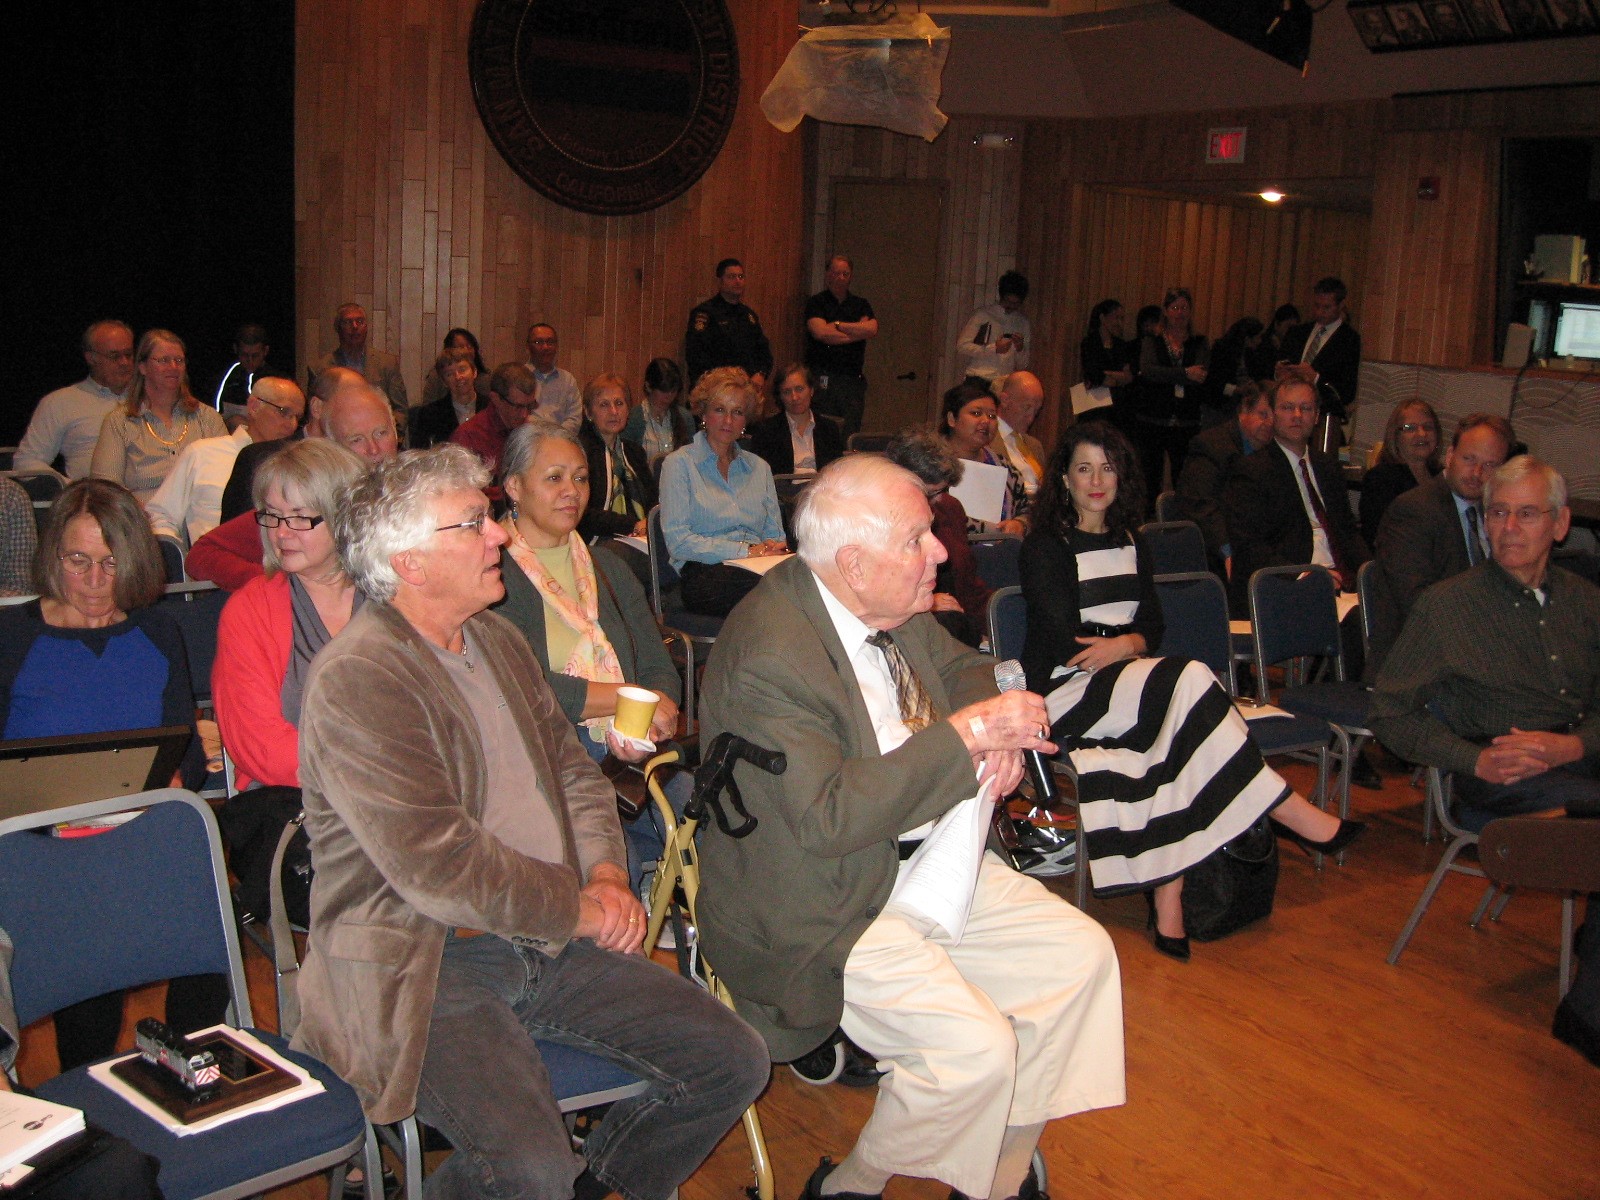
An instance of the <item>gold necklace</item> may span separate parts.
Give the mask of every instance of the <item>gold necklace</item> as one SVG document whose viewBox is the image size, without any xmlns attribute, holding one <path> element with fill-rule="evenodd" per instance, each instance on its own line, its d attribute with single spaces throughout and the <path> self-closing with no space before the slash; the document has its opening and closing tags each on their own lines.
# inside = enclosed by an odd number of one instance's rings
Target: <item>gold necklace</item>
<svg viewBox="0 0 1600 1200">
<path fill-rule="evenodd" d="M 178 450 L 187 437 L 190 427 L 189 423 L 186 419 L 182 421 L 183 426 L 182 431 L 175 440 L 168 440 L 164 438 L 157 432 L 148 412 L 141 415 L 144 422 L 152 437 L 168 450 L 169 454 L 176 454 Z M 175 410 L 174 417 L 178 416 Z"/>
</svg>

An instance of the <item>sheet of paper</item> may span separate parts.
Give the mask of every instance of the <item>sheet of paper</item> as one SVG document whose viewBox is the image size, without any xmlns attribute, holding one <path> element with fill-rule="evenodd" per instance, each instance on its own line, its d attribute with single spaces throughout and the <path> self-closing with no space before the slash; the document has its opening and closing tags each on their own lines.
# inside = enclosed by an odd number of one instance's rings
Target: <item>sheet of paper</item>
<svg viewBox="0 0 1600 1200">
<path fill-rule="evenodd" d="M 1107 387 L 1088 388 L 1081 382 L 1073 385 L 1070 391 L 1072 410 L 1075 416 L 1100 408 L 1111 406 L 1114 402 L 1110 391 Z"/>
<path fill-rule="evenodd" d="M 1274 718 L 1290 718 L 1294 715 L 1276 706 L 1265 703 L 1249 703 L 1246 698 L 1235 698 L 1235 705 L 1242 716 L 1248 721 L 1253 721 Z"/>
<path fill-rule="evenodd" d="M 630 535 L 613 538 L 617 542 L 631 547 L 640 553 L 648 555 L 648 546 L 646 538 Z"/>
<path fill-rule="evenodd" d="M 952 807 L 940 819 L 899 873 L 889 902 L 925 918 L 943 929 L 952 943 L 960 943 L 970 911 L 978 870 L 984 851 L 991 809 L 987 797 L 993 777 L 984 780 L 976 795 Z"/>
<path fill-rule="evenodd" d="M 111 1073 L 111 1067 L 138 1055 L 125 1055 L 91 1066 L 88 1071 L 92 1078 L 170 1132 L 181 1137 L 203 1132 L 257 1113 L 270 1111 L 326 1090 L 323 1085 L 302 1068 L 284 1058 L 246 1032 L 226 1025 L 218 1025 L 188 1035 L 192 1040 L 222 1029 L 253 1052 L 297 1078 L 300 1082 L 295 1086 L 267 1096 L 259 1100 L 187 1125 L 180 1123 L 144 1096 Z"/>
<path fill-rule="evenodd" d="M 738 567 L 752 572 L 759 575 L 764 575 L 776 566 L 792 557 L 792 553 L 751 558 L 743 558 L 726 560 L 724 565 Z"/>
<path fill-rule="evenodd" d="M 84 1114 L 80 1110 L 8 1090 L 0 1092 L 0 1173 L 5 1173 L 60 1141 L 85 1128 Z"/>
<path fill-rule="evenodd" d="M 1002 519 L 1003 504 L 1010 474 L 1004 465 L 962 461 L 963 473 L 961 481 L 948 492 L 961 502 L 969 518 L 993 523 Z"/>
</svg>

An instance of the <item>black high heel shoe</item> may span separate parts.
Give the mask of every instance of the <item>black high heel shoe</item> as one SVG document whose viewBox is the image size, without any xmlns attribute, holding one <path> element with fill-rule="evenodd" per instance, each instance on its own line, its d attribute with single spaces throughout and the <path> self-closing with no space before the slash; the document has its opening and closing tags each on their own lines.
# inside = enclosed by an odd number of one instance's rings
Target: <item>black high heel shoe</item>
<svg viewBox="0 0 1600 1200">
<path fill-rule="evenodd" d="M 1309 839 L 1279 822 L 1273 821 L 1279 835 L 1293 842 L 1309 853 L 1328 855 L 1338 855 L 1365 832 L 1367 825 L 1361 821 L 1346 819 L 1341 821 L 1333 837 L 1320 842 Z"/>
<path fill-rule="evenodd" d="M 1157 926 L 1157 918 L 1153 890 L 1143 892 L 1147 902 L 1148 912 L 1147 929 L 1152 933 L 1154 945 L 1158 952 L 1179 962 L 1189 962 L 1191 955 L 1190 944 L 1188 936 L 1172 937 L 1162 934 Z"/>
</svg>

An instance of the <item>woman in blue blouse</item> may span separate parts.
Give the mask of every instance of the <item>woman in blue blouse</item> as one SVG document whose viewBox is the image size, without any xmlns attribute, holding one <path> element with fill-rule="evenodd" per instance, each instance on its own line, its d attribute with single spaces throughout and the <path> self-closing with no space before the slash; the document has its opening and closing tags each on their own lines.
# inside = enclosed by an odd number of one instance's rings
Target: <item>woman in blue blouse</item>
<svg viewBox="0 0 1600 1200">
<path fill-rule="evenodd" d="M 136 498 L 120 484 L 90 477 L 69 485 L 55 503 L 40 535 L 33 571 L 39 599 L 0 612 L 0 728 L 7 740 L 194 724 L 194 701 L 181 636 L 174 622 L 151 606 L 163 592 L 164 572 L 159 549 Z M 112 1053 L 121 1022 L 121 992 L 89 1000 L 56 1013 L 58 1047 L 63 1071 Z M 186 1032 L 220 1021 L 227 999 L 225 979 L 207 974 L 173 981 L 168 993 L 167 1022 Z M 196 740 L 174 785 L 197 786 L 204 772 Z"/>
<path fill-rule="evenodd" d="M 680 573 L 682 599 L 689 611 L 722 618 L 759 582 L 759 574 L 726 563 L 731 559 L 782 554 L 788 552 L 771 470 L 763 460 L 738 446 L 748 415 L 759 402 L 759 392 L 743 369 L 731 367 L 706 371 L 691 393 L 691 407 L 700 410 L 705 426 L 688 445 L 672 453 L 663 461 L 660 484 L 663 538 L 674 568 Z"/>
</svg>

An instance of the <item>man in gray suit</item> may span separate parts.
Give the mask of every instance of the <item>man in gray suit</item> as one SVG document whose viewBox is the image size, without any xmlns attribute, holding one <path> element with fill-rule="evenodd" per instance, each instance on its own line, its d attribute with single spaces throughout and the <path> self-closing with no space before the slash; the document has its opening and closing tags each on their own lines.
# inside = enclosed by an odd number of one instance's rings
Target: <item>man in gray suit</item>
<svg viewBox="0 0 1600 1200">
<path fill-rule="evenodd" d="M 1505 460 L 1515 437 L 1511 423 L 1501 416 L 1478 412 L 1464 417 L 1455 429 L 1442 474 L 1403 494 L 1391 504 L 1379 527 L 1375 552 L 1378 575 L 1369 622 L 1371 633 L 1366 679 L 1373 681 L 1420 593 L 1433 584 L 1458 574 L 1488 556 L 1487 531 L 1480 506 L 1486 481 Z"/>
<path fill-rule="evenodd" d="M 482 611 L 504 595 L 498 559 L 507 535 L 489 517 L 484 464 L 464 447 L 447 445 L 382 462 L 357 486 L 333 525 L 340 556 L 367 603 L 317 658 L 305 685 L 300 731 L 301 777 L 314 868 L 311 938 L 299 985 L 304 1017 L 294 1042 L 322 1058 L 356 1089 L 371 1121 L 389 1123 L 414 1112 L 448 1136 L 456 1151 L 427 1181 L 430 1197 L 533 1196 L 598 1200 L 613 1190 L 641 1200 L 667 1200 L 768 1081 L 769 1060 L 755 1033 L 703 990 L 639 955 L 645 917 L 630 887 L 613 789 L 575 737 L 521 634 L 504 618 Z M 575 1155 L 534 1039 L 564 1042 L 617 1061 L 649 1084 L 642 1094 L 615 1103 Z"/>
<path fill-rule="evenodd" d="M 1097 924 L 983 848 L 992 804 L 1019 782 L 1022 749 L 1052 750 L 1042 698 L 1027 692 L 997 694 L 991 660 L 949 637 L 929 614 L 937 567 L 944 557 L 919 480 L 878 455 L 856 455 L 834 461 L 803 493 L 794 519 L 800 556 L 775 568 L 729 616 L 711 656 L 703 694 L 706 736 L 729 731 L 788 757 L 781 777 L 741 767 L 738 782 L 758 826 L 741 840 L 712 831 L 702 842 L 701 935 L 711 961 L 777 1060 L 792 1060 L 821 1044 L 837 1026 L 886 1068 L 872 1116 L 852 1152 L 837 1166 L 824 1157 L 804 1196 L 877 1197 L 894 1174 L 935 1178 L 969 1196 L 1033 1196 L 1030 1157 L 1047 1120 L 1125 1101 L 1120 980 L 1112 944 Z M 948 912 L 916 897 L 914 881 L 938 850 L 962 863 L 934 886 Z"/>
</svg>

